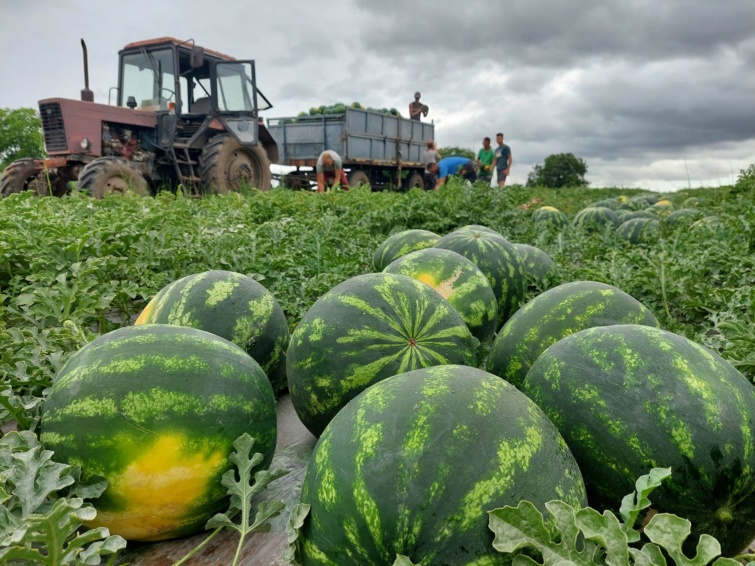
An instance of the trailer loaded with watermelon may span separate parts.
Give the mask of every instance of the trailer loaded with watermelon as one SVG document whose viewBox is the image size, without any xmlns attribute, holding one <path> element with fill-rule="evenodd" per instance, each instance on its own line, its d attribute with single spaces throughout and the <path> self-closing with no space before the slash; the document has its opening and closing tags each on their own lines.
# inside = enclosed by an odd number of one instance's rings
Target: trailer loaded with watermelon
<svg viewBox="0 0 755 566">
<path fill-rule="evenodd" d="M 60 490 L 58 525 L 31 513 L 3 535 L 1 563 L 259 564 L 342 565 L 579 565 L 752 564 L 755 533 L 755 385 L 715 351 L 662 328 L 656 313 L 621 288 L 597 281 L 581 280 L 549 285 L 556 263 L 542 248 L 512 241 L 488 226 L 468 224 L 441 234 L 425 229 L 398 230 L 369 252 L 373 268 L 336 284 L 313 303 L 292 331 L 276 297 L 251 276 L 220 268 L 181 277 L 155 294 L 131 324 L 101 335 L 62 363 L 46 397 L 38 432 L 9 432 L 0 440 L 0 467 L 18 471 L 20 454 L 35 455 L 23 464 L 26 476 L 7 472 L 0 491 L 7 518 L 20 514 L 10 503 Z M 572 217 L 548 205 L 527 214 L 545 237 L 557 238 L 563 230 L 584 232 L 586 238 L 612 237 L 627 246 L 647 246 L 676 229 L 701 230 L 714 222 L 690 206 L 674 212 L 674 205 L 646 196 L 598 201 Z M 65 532 L 69 541 L 53 551 L 48 533 Z M 32 485 L 43 469 L 52 486 L 46 491 Z"/>
</svg>

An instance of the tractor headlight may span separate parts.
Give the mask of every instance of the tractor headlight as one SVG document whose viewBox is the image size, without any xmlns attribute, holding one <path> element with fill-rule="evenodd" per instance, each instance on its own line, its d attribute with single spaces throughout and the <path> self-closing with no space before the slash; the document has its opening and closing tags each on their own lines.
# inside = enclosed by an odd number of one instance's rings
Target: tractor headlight
<svg viewBox="0 0 755 566">
<path fill-rule="evenodd" d="M 83 150 L 86 150 L 90 148 L 91 144 L 87 137 L 85 137 L 81 140 L 80 145 Z"/>
</svg>

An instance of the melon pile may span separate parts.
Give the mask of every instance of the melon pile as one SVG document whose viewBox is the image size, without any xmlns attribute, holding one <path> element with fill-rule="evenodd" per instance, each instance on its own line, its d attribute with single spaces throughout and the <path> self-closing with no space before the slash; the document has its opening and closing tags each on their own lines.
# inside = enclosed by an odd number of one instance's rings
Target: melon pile
<svg viewBox="0 0 755 566">
<path fill-rule="evenodd" d="M 219 479 L 228 469 L 232 440 L 245 431 L 256 438 L 267 468 L 276 447 L 276 396 L 287 391 L 300 422 L 318 439 L 303 479 L 299 521 L 289 540 L 300 564 L 392 564 L 398 555 L 418 564 L 508 564 L 511 560 L 494 550 L 486 512 L 527 499 L 541 511 L 556 498 L 576 507 L 617 510 L 638 477 L 658 467 L 672 467 L 672 478 L 653 495 L 654 509 L 691 520 L 693 538 L 707 533 L 719 539 L 724 555 L 733 556 L 755 538 L 755 387 L 716 353 L 664 329 L 649 308 L 619 288 L 595 281 L 558 282 L 560 258 L 531 245 L 510 242 L 500 231 L 472 224 L 446 234 L 417 229 L 393 233 L 371 253 L 373 271 L 344 280 L 319 297 L 289 336 L 287 318 L 273 296 L 254 280 L 239 273 L 213 271 L 187 276 L 166 286 L 147 305 L 134 325 L 102 336 L 71 358 L 56 378 L 42 419 L 42 441 L 62 458 L 108 478 L 109 488 L 97 502 L 96 524 L 132 540 L 160 540 L 195 532 L 227 502 Z M 599 200 L 571 217 L 548 205 L 533 211 L 531 220 L 547 235 L 568 229 L 642 246 L 699 222 L 704 215 L 691 207 L 673 212 L 673 204 L 644 197 Z"/>
</svg>

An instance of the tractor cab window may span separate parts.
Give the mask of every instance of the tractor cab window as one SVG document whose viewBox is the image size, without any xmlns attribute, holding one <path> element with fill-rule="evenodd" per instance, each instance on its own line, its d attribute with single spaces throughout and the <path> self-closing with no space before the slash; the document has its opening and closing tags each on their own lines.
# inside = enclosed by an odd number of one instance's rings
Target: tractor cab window
<svg viewBox="0 0 755 566">
<path fill-rule="evenodd" d="M 222 63 L 217 65 L 216 70 L 217 76 L 218 108 L 221 112 L 225 111 L 232 112 L 250 112 L 254 109 L 251 63 Z"/>
<path fill-rule="evenodd" d="M 121 100 L 125 103 L 131 95 L 136 99 L 137 109 L 148 110 L 168 110 L 168 102 L 176 102 L 175 87 L 175 75 L 173 51 L 169 49 L 150 51 L 143 49 L 138 53 L 130 54 L 123 57 Z"/>
</svg>

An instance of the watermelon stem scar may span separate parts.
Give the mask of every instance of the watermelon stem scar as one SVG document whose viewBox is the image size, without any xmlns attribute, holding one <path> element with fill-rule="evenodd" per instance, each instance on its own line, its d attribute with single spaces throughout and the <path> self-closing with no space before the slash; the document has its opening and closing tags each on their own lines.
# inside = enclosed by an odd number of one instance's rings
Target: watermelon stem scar
<svg viewBox="0 0 755 566">
<path fill-rule="evenodd" d="M 410 338 L 408 343 L 410 347 L 415 347 L 417 343 L 415 338 Z"/>
</svg>

